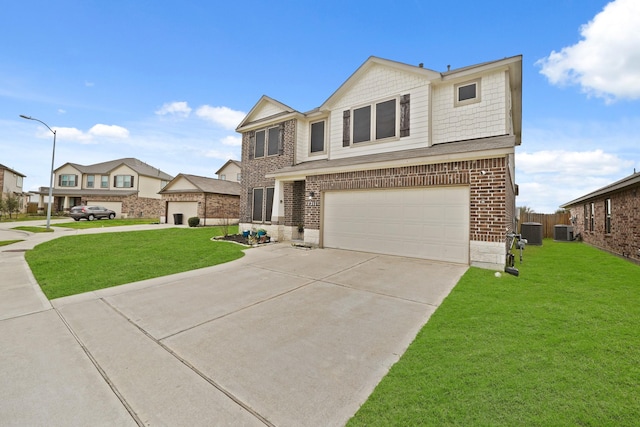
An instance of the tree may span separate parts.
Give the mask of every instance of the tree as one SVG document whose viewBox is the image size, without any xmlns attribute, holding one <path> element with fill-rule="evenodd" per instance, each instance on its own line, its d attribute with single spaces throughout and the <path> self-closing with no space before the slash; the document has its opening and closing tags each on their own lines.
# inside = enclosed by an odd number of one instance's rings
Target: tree
<svg viewBox="0 0 640 427">
<path fill-rule="evenodd" d="M 4 197 L 3 193 L 0 193 L 0 218 L 1 218 L 6 209 Z"/>
<path fill-rule="evenodd" d="M 7 192 L 4 204 L 5 210 L 9 215 L 9 219 L 10 218 L 12 217 L 12 213 L 16 213 L 19 211 L 20 205 L 20 200 L 18 196 L 10 192 Z"/>
</svg>

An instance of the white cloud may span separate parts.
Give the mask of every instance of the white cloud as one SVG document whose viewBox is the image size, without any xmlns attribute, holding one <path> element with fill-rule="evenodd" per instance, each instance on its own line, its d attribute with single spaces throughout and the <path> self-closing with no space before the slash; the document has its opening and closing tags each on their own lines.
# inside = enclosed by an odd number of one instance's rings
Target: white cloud
<svg viewBox="0 0 640 427">
<path fill-rule="evenodd" d="M 225 145 L 234 146 L 241 146 L 242 144 L 242 137 L 240 136 L 226 136 L 220 140 L 221 143 Z"/>
<path fill-rule="evenodd" d="M 188 117 L 193 109 L 187 105 L 189 104 L 183 100 L 179 102 L 174 102 L 166 103 L 159 109 L 155 111 L 155 114 L 160 115 L 174 115 L 180 117 Z"/>
<path fill-rule="evenodd" d="M 640 0 L 617 0 L 610 3 L 588 23 L 582 26 L 580 30 L 583 39 L 573 45 L 562 48 L 560 52 L 552 51 L 549 56 L 536 62 L 541 68 L 541 72 L 553 85 L 578 84 L 586 94 L 602 98 L 609 102 L 619 99 L 640 99 L 640 26 Z"/>
<path fill-rule="evenodd" d="M 208 150 L 203 153 L 204 157 L 223 160 L 228 160 L 236 158 L 236 157 L 235 153 L 229 151 L 209 150 Z"/>
<path fill-rule="evenodd" d="M 635 161 L 625 160 L 614 154 L 607 153 L 600 149 L 588 151 L 545 150 L 528 153 L 516 153 L 516 181 L 519 185 L 519 195 L 517 199 L 517 205 L 531 207 L 534 211 L 542 213 L 551 213 L 558 209 L 560 205 L 611 183 L 630 174 Z"/>
<path fill-rule="evenodd" d="M 622 169 L 631 167 L 635 162 L 624 160 L 615 155 L 606 153 L 600 149 L 590 151 L 580 151 L 546 150 L 530 153 L 525 152 L 516 154 L 516 163 L 518 170 L 528 174 L 539 174 L 543 173 L 562 174 L 572 174 L 596 176 L 609 175 L 619 173 Z"/>
<path fill-rule="evenodd" d="M 129 136 L 129 132 L 126 128 L 119 126 L 115 125 L 95 124 L 87 133 L 92 136 L 102 137 L 117 138 L 126 138 Z"/>
<path fill-rule="evenodd" d="M 227 129 L 231 130 L 235 129 L 245 116 L 245 112 L 233 110 L 225 106 L 219 107 L 214 107 L 207 105 L 203 105 L 196 110 L 196 115 L 202 118 L 220 125 Z"/>
</svg>

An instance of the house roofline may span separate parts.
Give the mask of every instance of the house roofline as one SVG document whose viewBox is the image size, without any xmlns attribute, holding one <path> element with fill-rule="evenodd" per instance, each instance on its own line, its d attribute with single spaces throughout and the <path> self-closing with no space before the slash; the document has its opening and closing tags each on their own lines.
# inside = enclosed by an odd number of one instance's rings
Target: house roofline
<svg viewBox="0 0 640 427">
<path fill-rule="evenodd" d="M 633 174 L 606 186 L 600 188 L 592 192 L 559 206 L 564 209 L 565 209 L 571 206 L 596 198 L 600 196 L 617 192 L 636 186 L 640 186 L 640 172 L 635 173 Z"/>
</svg>

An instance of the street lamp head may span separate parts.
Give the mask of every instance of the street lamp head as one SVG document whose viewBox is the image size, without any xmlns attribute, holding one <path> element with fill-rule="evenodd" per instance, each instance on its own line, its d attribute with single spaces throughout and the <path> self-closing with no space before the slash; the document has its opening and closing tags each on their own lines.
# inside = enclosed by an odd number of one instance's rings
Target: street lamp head
<svg viewBox="0 0 640 427">
<path fill-rule="evenodd" d="M 21 114 L 20 117 L 24 119 L 33 120 L 32 117 L 24 115 Z"/>
</svg>

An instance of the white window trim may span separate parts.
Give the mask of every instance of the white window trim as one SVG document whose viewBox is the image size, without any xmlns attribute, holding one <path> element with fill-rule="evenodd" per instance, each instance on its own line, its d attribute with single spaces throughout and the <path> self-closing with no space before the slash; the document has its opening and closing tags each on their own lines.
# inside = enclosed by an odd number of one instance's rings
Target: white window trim
<svg viewBox="0 0 640 427">
<path fill-rule="evenodd" d="M 375 102 L 359 105 L 350 109 L 350 147 L 366 145 L 386 142 L 400 140 L 400 96 L 395 96 L 377 100 Z M 376 128 L 376 105 L 392 100 L 395 100 L 396 107 L 395 112 L 395 136 L 378 139 L 375 138 Z M 371 107 L 370 134 L 370 140 L 358 142 L 354 142 L 354 124 L 355 116 L 354 111 L 368 106 Z"/>
<path fill-rule="evenodd" d="M 458 107 L 481 102 L 481 77 L 473 80 L 462 82 L 454 85 L 454 106 Z M 476 84 L 476 97 L 472 98 L 461 101 L 459 101 L 459 88 L 471 85 Z"/>
<path fill-rule="evenodd" d="M 309 134 L 308 143 L 308 155 L 311 156 L 327 155 L 328 133 L 328 121 L 327 117 L 322 119 L 311 122 L 310 121 L 308 130 Z M 312 152 L 311 149 L 311 145 L 312 125 L 320 122 L 324 122 L 324 134 L 323 149 L 322 151 Z"/>
</svg>

